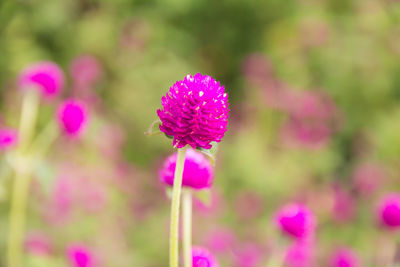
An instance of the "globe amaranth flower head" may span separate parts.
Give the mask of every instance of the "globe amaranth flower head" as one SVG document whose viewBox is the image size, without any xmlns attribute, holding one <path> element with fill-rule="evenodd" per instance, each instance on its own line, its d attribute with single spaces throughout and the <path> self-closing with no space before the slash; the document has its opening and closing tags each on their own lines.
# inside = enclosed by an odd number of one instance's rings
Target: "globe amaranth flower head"
<svg viewBox="0 0 400 267">
<path fill-rule="evenodd" d="M 79 100 L 73 99 L 67 99 L 59 106 L 57 114 L 57 119 L 62 132 L 71 137 L 75 137 L 80 135 L 85 128 L 87 124 L 88 120 L 88 112 L 85 104 Z"/>
<path fill-rule="evenodd" d="M 214 256 L 206 249 L 202 247 L 193 247 L 192 252 L 192 257 L 193 267 L 219 267 L 219 266 Z"/>
<path fill-rule="evenodd" d="M 361 266 L 361 262 L 357 254 L 349 248 L 344 247 L 336 250 L 331 257 L 329 266 L 334 267 L 357 267 Z"/>
<path fill-rule="evenodd" d="M 89 267 L 94 266 L 93 259 L 93 255 L 91 251 L 85 246 L 78 244 L 73 244 L 68 247 L 67 252 L 67 257 L 70 264 L 74 267 Z"/>
<path fill-rule="evenodd" d="M 315 218 L 312 212 L 305 206 L 301 204 L 296 203 L 292 203 L 284 206 L 281 210 L 279 210 L 275 218 L 275 222 L 277 226 L 281 229 L 281 231 L 290 236 L 299 239 L 304 238 L 308 238 L 313 236 L 315 229 Z"/>
<path fill-rule="evenodd" d="M 35 88 L 39 89 L 42 95 L 46 98 L 52 98 L 60 93 L 63 88 L 64 84 L 64 76 L 63 72 L 60 67 L 56 64 L 52 62 L 48 61 L 43 61 L 31 65 L 24 69 L 21 73 L 18 80 L 18 84 L 19 88 L 24 89 L 28 89 Z"/>
<path fill-rule="evenodd" d="M 173 146 L 179 148 L 189 145 L 195 148 L 200 147 L 206 149 L 212 148 L 211 142 L 220 142 L 226 132 L 227 128 L 229 113 L 228 95 L 225 93 L 224 86 L 222 86 L 210 76 L 197 73 L 195 76 L 187 75 L 184 80 L 178 81 L 171 87 L 166 95 L 162 97 L 162 103 L 163 109 L 156 110 L 161 121 L 160 130 L 169 136 L 173 137 Z"/>
<path fill-rule="evenodd" d="M 18 135 L 17 130 L 10 128 L 0 128 L 0 150 L 4 151 L 16 145 L 18 137 Z"/>
<path fill-rule="evenodd" d="M 390 229 L 399 229 L 400 227 L 400 194 L 396 193 L 392 193 L 386 195 L 381 199 L 378 210 L 378 215 L 380 223 L 384 226 Z"/>
<path fill-rule="evenodd" d="M 192 149 L 188 149 L 186 154 L 182 182 L 182 186 L 187 187 L 194 189 L 201 189 L 210 188 L 213 182 L 214 176 L 214 172 L 209 160 L 200 152 L 198 152 Z M 159 172 L 159 177 L 160 181 L 170 186 L 173 186 L 175 167 L 176 169 L 177 155 L 176 153 L 166 159 L 163 166 Z"/>
</svg>

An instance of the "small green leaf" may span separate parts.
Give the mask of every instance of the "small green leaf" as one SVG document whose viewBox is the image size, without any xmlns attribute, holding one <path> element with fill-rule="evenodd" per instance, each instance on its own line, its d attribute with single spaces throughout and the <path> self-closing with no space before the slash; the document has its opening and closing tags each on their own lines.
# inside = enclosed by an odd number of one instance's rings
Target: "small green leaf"
<svg viewBox="0 0 400 267">
<path fill-rule="evenodd" d="M 161 123 L 162 122 L 158 119 L 153 122 L 145 133 L 146 136 L 151 136 L 158 135 L 162 134 L 162 133 L 159 128 L 159 127 Z"/>
<path fill-rule="evenodd" d="M 218 147 L 218 144 L 216 142 L 212 142 L 212 147 L 210 149 L 206 149 L 199 147 L 197 147 L 197 149 L 209 158 L 212 165 L 215 165 L 216 155 Z"/>
<path fill-rule="evenodd" d="M 204 190 L 197 190 L 193 191 L 194 197 L 202 202 L 204 205 L 209 206 L 211 203 L 211 190 L 207 189 L 202 189 Z"/>
</svg>

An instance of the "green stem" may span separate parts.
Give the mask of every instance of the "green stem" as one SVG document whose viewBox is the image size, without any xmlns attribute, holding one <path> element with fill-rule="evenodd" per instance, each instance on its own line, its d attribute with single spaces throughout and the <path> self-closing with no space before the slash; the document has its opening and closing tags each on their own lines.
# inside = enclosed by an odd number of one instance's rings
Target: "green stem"
<svg viewBox="0 0 400 267">
<path fill-rule="evenodd" d="M 184 266 L 187 267 L 192 267 L 192 212 L 192 194 L 189 188 L 185 190 L 184 189 L 182 193 L 183 219 L 183 246 Z"/>
<path fill-rule="evenodd" d="M 51 120 L 42 131 L 34 141 L 31 147 L 30 151 L 32 151 L 33 152 L 36 159 L 41 159 L 48 150 L 57 137 L 59 133 L 57 128 L 56 125 L 53 120 Z"/>
<path fill-rule="evenodd" d="M 29 189 L 30 179 L 30 160 L 27 156 L 27 150 L 34 133 L 39 103 L 39 92 L 34 89 L 26 90 L 23 100 L 20 123 L 19 136 L 19 144 L 17 152 L 17 160 L 15 168 L 15 178 L 12 191 L 11 206 L 9 221 L 8 246 L 7 257 L 8 267 L 21 267 L 22 257 L 23 243 L 25 228 L 26 206 Z"/>
<path fill-rule="evenodd" d="M 187 147 L 183 147 L 185 148 L 178 149 L 178 153 L 175 171 L 171 205 L 170 226 L 170 232 L 169 241 L 170 251 L 169 249 L 170 257 L 170 267 L 178 267 L 179 261 L 179 247 L 178 243 L 179 229 L 179 219 L 180 199 L 182 183 L 182 178 L 186 151 Z"/>
</svg>

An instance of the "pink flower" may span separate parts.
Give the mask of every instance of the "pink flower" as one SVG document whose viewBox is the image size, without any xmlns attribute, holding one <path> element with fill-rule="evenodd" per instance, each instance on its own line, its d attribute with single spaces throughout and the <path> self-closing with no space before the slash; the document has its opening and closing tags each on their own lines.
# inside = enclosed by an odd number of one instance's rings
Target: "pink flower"
<svg viewBox="0 0 400 267">
<path fill-rule="evenodd" d="M 15 146 L 17 142 L 18 136 L 18 134 L 16 130 L 11 128 L 0 128 L 0 150 L 6 150 Z"/>
<path fill-rule="evenodd" d="M 334 196 L 333 215 L 334 219 L 335 219 L 340 222 L 343 222 L 351 220 L 354 216 L 355 212 L 355 206 L 356 204 L 354 199 L 353 196 L 342 187 L 338 185 L 337 184 L 334 188 Z"/>
<path fill-rule="evenodd" d="M 217 253 L 223 253 L 228 252 L 235 246 L 237 242 L 235 234 L 229 229 L 218 229 L 213 231 L 209 234 L 209 235 L 206 241 L 208 247 L 213 251 Z"/>
<path fill-rule="evenodd" d="M 290 101 L 289 118 L 282 130 L 282 134 L 285 141 L 290 144 L 297 145 L 309 148 L 319 148 L 325 146 L 330 140 L 338 125 L 337 110 L 332 100 L 325 95 L 311 91 L 293 95 Z"/>
<path fill-rule="evenodd" d="M 396 193 L 391 193 L 393 194 L 388 194 L 383 197 L 380 202 L 380 204 L 378 210 L 378 214 L 380 221 L 383 226 L 385 226 L 390 229 L 398 229 L 400 226 L 400 194 Z"/>
<path fill-rule="evenodd" d="M 189 187 L 193 189 L 199 189 L 210 188 L 213 182 L 214 176 L 213 169 L 209 161 L 203 154 L 192 149 L 188 149 L 186 154 L 184 166 L 182 186 Z M 159 173 L 160 181 L 168 185 L 172 186 L 173 184 L 175 168 L 176 166 L 177 154 L 175 153 L 166 159 L 162 168 Z"/>
<path fill-rule="evenodd" d="M 192 251 L 193 267 L 217 267 L 219 266 L 215 258 L 207 249 L 200 247 L 193 247 Z"/>
<path fill-rule="evenodd" d="M 64 84 L 64 76 L 63 72 L 60 67 L 56 64 L 52 62 L 48 61 L 43 61 L 29 66 L 23 70 L 18 79 L 18 84 L 21 89 L 28 89 L 35 88 L 39 89 L 42 94 L 45 98 L 52 98 L 60 93 L 63 88 Z"/>
<path fill-rule="evenodd" d="M 310 267 L 315 266 L 314 261 L 314 253 L 315 255 L 314 249 L 315 251 L 314 245 L 315 241 L 313 240 L 299 240 L 290 245 L 290 246 L 286 252 L 285 259 L 285 264 L 290 267 Z"/>
<path fill-rule="evenodd" d="M 254 243 L 247 243 L 238 247 L 234 250 L 236 266 L 241 267 L 252 267 L 259 266 L 263 253 L 262 248 L 258 245 Z"/>
<path fill-rule="evenodd" d="M 84 130 L 88 122 L 88 114 L 86 106 L 83 102 L 75 99 L 68 99 L 63 102 L 58 109 L 57 118 L 62 132 L 69 136 L 74 137 L 79 136 Z"/>
<path fill-rule="evenodd" d="M 73 60 L 70 65 L 70 69 L 69 70 L 72 78 L 76 86 L 83 89 L 89 89 L 97 82 L 98 82 L 101 77 L 102 73 L 102 69 L 100 64 L 96 57 L 89 55 L 80 55 Z"/>
<path fill-rule="evenodd" d="M 277 214 L 275 218 L 275 221 L 278 227 L 286 234 L 293 237 L 298 239 L 303 238 L 307 238 L 312 237 L 315 230 L 316 225 L 314 216 L 312 212 L 308 208 L 301 204 L 293 203 L 284 206 Z"/>
<path fill-rule="evenodd" d="M 25 242 L 25 247 L 28 252 L 37 255 L 46 255 L 50 254 L 52 250 L 52 246 L 51 241 L 47 236 L 41 233 L 32 233 L 28 234 L 27 239 Z"/>
<path fill-rule="evenodd" d="M 355 252 L 348 248 L 341 248 L 334 252 L 334 253 L 331 258 L 330 263 L 332 267 L 360 267 L 361 265 L 360 261 L 358 257 Z"/>
<path fill-rule="evenodd" d="M 373 193 L 382 183 L 386 176 L 385 169 L 380 164 L 365 162 L 367 163 L 362 163 L 356 166 L 353 172 L 352 176 L 354 185 L 357 191 L 362 194 L 367 196 Z"/>
<path fill-rule="evenodd" d="M 174 147 L 181 148 L 189 144 L 193 148 L 202 147 L 200 148 L 208 149 L 212 147 L 211 142 L 220 142 L 224 135 L 227 129 L 229 113 L 228 95 L 225 92 L 224 86 L 220 86 L 219 82 L 215 81 L 212 77 L 198 73 L 195 76 L 187 75 L 184 80 L 178 81 L 170 88 L 168 93 L 162 99 L 162 103 L 163 109 L 156 110 L 161 121 L 160 130 L 169 136 L 173 136 L 173 143 Z"/>
<path fill-rule="evenodd" d="M 67 257 L 69 261 L 71 267 L 89 267 L 94 266 L 93 261 L 93 256 L 91 251 L 85 246 L 77 244 L 73 244 L 75 245 L 70 245 L 67 250 Z"/>
</svg>

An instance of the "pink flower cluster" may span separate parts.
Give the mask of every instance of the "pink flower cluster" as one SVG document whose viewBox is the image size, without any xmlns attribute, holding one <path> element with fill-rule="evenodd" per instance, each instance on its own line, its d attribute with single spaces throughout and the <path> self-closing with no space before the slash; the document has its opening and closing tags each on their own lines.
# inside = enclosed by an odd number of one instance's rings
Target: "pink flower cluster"
<svg viewBox="0 0 400 267">
<path fill-rule="evenodd" d="M 208 149 L 212 147 L 211 142 L 220 142 L 224 135 L 227 129 L 229 113 L 228 95 L 225 92 L 224 86 L 222 86 L 210 76 L 197 73 L 195 76 L 187 75 L 184 80 L 178 81 L 171 87 L 166 95 L 162 99 L 162 109 L 156 110 L 161 121 L 160 130 L 169 136 L 173 136 L 173 145 L 179 149 L 189 144 L 194 149 L 198 147 Z"/>
</svg>

